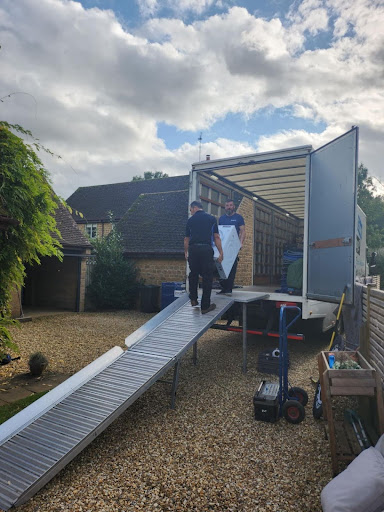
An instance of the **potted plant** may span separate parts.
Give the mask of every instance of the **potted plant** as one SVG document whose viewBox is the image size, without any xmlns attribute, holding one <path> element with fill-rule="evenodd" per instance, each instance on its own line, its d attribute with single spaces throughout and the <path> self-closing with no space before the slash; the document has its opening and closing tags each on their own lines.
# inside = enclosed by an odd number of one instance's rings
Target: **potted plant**
<svg viewBox="0 0 384 512">
<path fill-rule="evenodd" d="M 46 357 L 41 353 L 40 352 L 36 352 L 30 356 L 29 362 L 29 366 L 31 374 L 34 376 L 40 376 L 48 365 L 48 361 Z"/>
</svg>

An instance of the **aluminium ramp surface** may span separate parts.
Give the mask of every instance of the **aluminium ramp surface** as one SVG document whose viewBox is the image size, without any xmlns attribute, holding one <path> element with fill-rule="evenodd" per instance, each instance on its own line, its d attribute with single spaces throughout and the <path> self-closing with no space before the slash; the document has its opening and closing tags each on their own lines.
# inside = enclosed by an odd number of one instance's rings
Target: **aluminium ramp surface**
<svg viewBox="0 0 384 512">
<path fill-rule="evenodd" d="M 153 384 L 169 370 L 197 340 L 233 303 L 233 299 L 226 297 L 215 299 L 217 309 L 203 316 L 198 308 L 192 308 L 185 294 L 128 338 L 134 344 L 124 353 L 118 346 L 104 355 L 113 354 L 104 361 L 102 356 L 98 365 L 91 364 L 0 426 L 0 508 L 7 510 L 28 500 L 79 453 Z M 67 385 L 72 380 L 73 385 Z"/>
</svg>

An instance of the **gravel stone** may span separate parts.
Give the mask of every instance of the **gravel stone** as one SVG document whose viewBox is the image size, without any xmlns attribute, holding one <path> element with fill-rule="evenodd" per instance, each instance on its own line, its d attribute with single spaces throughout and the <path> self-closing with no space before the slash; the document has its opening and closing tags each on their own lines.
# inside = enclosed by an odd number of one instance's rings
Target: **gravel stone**
<svg viewBox="0 0 384 512">
<path fill-rule="evenodd" d="M 289 341 L 291 367 L 289 373 L 290 383 L 307 390 L 309 397 L 305 420 L 299 425 L 288 424 L 283 418 L 273 424 L 255 421 L 253 414 L 253 395 L 262 379 L 276 381 L 276 377 L 257 372 L 258 352 L 277 347 L 278 339 L 248 336 L 248 374 L 242 375 L 242 339 L 240 334 L 214 330 L 209 330 L 198 342 L 198 366 L 192 364 L 192 349 L 183 357 L 175 410 L 170 409 L 170 385 L 158 382 L 152 387 L 28 502 L 18 508 L 22 512 L 90 511 L 117 512 L 185 511 L 250 512 L 321 512 L 320 492 L 332 477 L 329 445 L 324 436 L 323 423 L 315 420 L 312 415 L 314 388 L 309 378 L 318 376 L 316 355 L 328 345 L 329 337 L 309 336 L 304 342 Z M 49 371 L 73 374 L 115 345 L 124 346 L 124 339 L 154 315 L 135 312 L 63 314 L 38 318 L 13 330 L 14 338 L 20 347 L 22 359 L 0 375 L 3 381 L 18 373 L 28 372 L 28 356 L 37 350 L 43 352 L 49 360 Z M 172 371 L 165 378 L 172 379 Z"/>
</svg>

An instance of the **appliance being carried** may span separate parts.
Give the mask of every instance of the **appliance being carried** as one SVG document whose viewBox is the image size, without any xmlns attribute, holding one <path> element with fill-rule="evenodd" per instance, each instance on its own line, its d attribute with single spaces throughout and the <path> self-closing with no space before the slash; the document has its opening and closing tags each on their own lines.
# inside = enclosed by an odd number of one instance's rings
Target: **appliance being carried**
<svg viewBox="0 0 384 512">
<path fill-rule="evenodd" d="M 217 258 L 219 257 L 219 253 L 215 245 L 213 246 L 214 252 L 214 258 L 219 275 L 220 279 L 227 279 L 230 273 L 239 251 L 241 247 L 241 244 L 235 226 L 231 225 L 219 225 L 218 227 L 222 245 L 224 257 L 223 261 L 220 263 L 217 262 Z"/>
</svg>

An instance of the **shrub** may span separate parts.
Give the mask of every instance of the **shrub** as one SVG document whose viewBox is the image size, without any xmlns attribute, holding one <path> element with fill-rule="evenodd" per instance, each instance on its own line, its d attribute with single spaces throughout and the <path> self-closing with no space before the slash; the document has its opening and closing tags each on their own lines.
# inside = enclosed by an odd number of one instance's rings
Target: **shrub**
<svg viewBox="0 0 384 512">
<path fill-rule="evenodd" d="M 374 270 L 373 269 L 372 274 L 379 275 L 380 275 L 381 290 L 382 289 L 384 289 L 384 253 L 381 251 L 379 251 L 376 258 L 376 266 Z"/>
<path fill-rule="evenodd" d="M 86 290 L 88 300 L 98 309 L 129 309 L 134 306 L 139 284 L 138 279 L 138 271 L 133 261 L 128 260 L 124 258 L 122 241 L 120 233 L 115 228 L 106 238 L 91 240 L 94 247 L 95 255 L 96 260 L 91 273 L 91 281 Z"/>
</svg>

